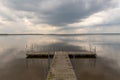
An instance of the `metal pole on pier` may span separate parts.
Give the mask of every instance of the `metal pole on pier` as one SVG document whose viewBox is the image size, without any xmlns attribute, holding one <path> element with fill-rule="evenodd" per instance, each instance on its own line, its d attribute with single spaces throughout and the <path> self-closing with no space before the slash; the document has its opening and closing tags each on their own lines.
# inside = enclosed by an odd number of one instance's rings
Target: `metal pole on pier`
<svg viewBox="0 0 120 80">
<path fill-rule="evenodd" d="M 48 71 L 50 68 L 50 50 L 48 53 Z"/>
</svg>

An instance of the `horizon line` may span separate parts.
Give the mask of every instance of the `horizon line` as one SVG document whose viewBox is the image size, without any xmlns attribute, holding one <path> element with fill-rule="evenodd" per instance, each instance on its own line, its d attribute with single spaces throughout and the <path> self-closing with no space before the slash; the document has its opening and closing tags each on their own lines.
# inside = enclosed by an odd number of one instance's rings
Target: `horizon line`
<svg viewBox="0 0 120 80">
<path fill-rule="evenodd" d="M 120 34 L 120 33 L 82 33 L 72 34 L 74 33 L 70 34 L 56 34 L 52 33 L 48 34 L 36 33 L 0 33 L 0 35 L 115 35 Z"/>
</svg>

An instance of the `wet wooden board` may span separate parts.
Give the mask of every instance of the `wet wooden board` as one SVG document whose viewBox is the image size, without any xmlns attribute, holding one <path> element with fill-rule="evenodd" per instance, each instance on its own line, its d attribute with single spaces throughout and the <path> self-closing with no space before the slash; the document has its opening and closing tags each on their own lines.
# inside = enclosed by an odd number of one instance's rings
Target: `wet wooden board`
<svg viewBox="0 0 120 80">
<path fill-rule="evenodd" d="M 50 69 L 47 76 L 47 80 L 77 80 L 75 73 L 70 60 L 68 54 L 69 53 L 63 52 L 55 52 L 55 53 L 52 63 L 50 67 Z"/>
</svg>

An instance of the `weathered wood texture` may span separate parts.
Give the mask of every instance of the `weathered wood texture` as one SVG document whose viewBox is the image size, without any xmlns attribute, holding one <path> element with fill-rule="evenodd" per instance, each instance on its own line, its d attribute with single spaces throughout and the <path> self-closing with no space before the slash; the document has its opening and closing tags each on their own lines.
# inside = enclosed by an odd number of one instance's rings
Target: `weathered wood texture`
<svg viewBox="0 0 120 80">
<path fill-rule="evenodd" d="M 52 63 L 50 67 L 50 69 L 47 76 L 47 80 L 77 80 L 75 73 L 70 60 L 68 54 L 65 52 L 55 52 L 55 53 Z"/>
</svg>

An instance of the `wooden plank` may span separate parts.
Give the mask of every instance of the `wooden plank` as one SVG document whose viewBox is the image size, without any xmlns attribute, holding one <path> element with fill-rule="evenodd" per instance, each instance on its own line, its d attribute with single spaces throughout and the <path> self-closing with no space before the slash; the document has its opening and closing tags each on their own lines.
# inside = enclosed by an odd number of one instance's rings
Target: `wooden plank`
<svg viewBox="0 0 120 80">
<path fill-rule="evenodd" d="M 75 73 L 72 66 L 71 62 L 67 53 L 63 52 L 56 52 L 53 59 L 50 69 L 47 76 L 47 80 L 77 80 Z"/>
<path fill-rule="evenodd" d="M 32 51 L 34 52 L 30 51 L 27 51 L 27 54 L 32 54 L 30 55 L 34 54 L 38 55 L 36 54 L 41 54 L 48 55 L 49 54 L 54 55 L 54 52 L 61 52 L 59 51 L 42 51 L 36 52 Z M 79 54 L 96 54 L 96 53 L 89 51 L 64 51 L 62 52 L 66 52 L 70 54 L 70 55 Z M 48 52 L 49 52 L 49 53 L 48 54 Z"/>
</svg>

